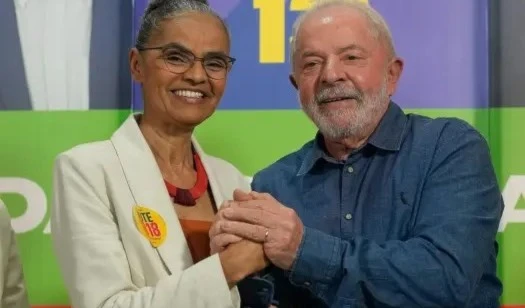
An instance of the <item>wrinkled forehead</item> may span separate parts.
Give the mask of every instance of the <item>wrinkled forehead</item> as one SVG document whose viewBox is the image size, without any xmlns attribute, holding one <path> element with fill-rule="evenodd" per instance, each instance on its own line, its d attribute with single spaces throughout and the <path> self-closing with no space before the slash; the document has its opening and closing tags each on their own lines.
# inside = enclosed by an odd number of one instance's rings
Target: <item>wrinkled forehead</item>
<svg viewBox="0 0 525 308">
<path fill-rule="evenodd" d="M 192 12 L 184 13 L 162 21 L 160 24 L 159 31 L 153 35 L 152 40 L 159 44 L 165 44 L 176 43 L 184 46 L 189 49 L 197 48 L 199 49 L 203 48 L 207 51 L 216 51 L 229 52 L 229 39 L 228 34 L 221 21 L 216 17 L 208 13 Z"/>
<path fill-rule="evenodd" d="M 351 7 L 334 5 L 322 8 L 307 15 L 301 24 L 297 32 L 297 36 L 298 50 L 302 46 L 309 45 L 316 42 L 322 43 L 328 41 L 340 41 L 341 44 L 353 43 L 354 44 L 370 44 L 373 39 L 372 30 L 372 25 L 362 13 Z"/>
</svg>

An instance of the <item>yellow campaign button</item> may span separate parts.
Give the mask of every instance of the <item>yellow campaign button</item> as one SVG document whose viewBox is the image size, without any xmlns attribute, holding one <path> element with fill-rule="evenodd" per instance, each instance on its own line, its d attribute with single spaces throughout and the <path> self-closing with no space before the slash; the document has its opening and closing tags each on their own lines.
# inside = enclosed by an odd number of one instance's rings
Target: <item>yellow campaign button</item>
<svg viewBox="0 0 525 308">
<path fill-rule="evenodd" d="M 167 229 L 166 224 L 164 220 L 158 213 L 151 209 L 136 205 L 138 206 L 134 206 L 133 215 L 135 223 L 138 229 L 143 236 L 146 237 L 153 247 L 156 248 L 160 246 L 165 241 L 167 233 Z"/>
</svg>

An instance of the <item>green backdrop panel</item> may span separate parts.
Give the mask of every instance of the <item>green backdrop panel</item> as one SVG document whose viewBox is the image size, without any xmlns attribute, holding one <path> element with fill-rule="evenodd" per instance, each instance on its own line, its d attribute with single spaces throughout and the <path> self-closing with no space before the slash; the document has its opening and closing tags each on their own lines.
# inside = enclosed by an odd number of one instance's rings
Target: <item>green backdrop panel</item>
<svg viewBox="0 0 525 308">
<path fill-rule="evenodd" d="M 51 196 L 52 163 L 58 153 L 80 143 L 108 138 L 128 115 L 129 111 L 88 111 L 70 112 L 0 112 L 0 141 L 2 145 L 0 165 L 0 196 L 6 203 L 17 231 L 31 302 L 36 305 L 55 305 L 68 303 L 67 298 L 51 248 L 48 224 Z M 525 263 L 520 262 L 525 251 L 521 243 L 525 229 L 525 216 L 521 214 L 525 192 L 525 149 L 523 145 L 523 124 L 525 120 L 525 108 L 507 108 L 503 109 L 439 109 L 405 110 L 434 117 L 441 116 L 459 117 L 474 125 L 489 141 L 498 177 L 506 203 L 506 210 L 502 222 L 506 222 L 498 237 L 500 248 L 499 268 L 504 284 L 503 304 L 525 304 Z M 297 149 L 314 135 L 315 128 L 300 110 L 280 111 L 228 111 L 220 110 L 198 129 L 196 135 L 207 153 L 221 157 L 233 163 L 244 173 L 249 176 L 286 154 Z M 29 202 L 23 197 L 24 193 L 31 196 Z"/>
</svg>

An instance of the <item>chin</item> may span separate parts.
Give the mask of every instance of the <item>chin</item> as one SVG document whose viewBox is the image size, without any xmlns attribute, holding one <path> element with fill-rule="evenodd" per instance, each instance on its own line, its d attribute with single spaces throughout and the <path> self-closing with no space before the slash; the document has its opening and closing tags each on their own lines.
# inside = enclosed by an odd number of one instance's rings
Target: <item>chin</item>
<svg viewBox="0 0 525 308">
<path fill-rule="evenodd" d="M 192 126 L 194 127 L 199 125 L 205 121 L 207 119 L 214 113 L 212 112 L 196 112 L 180 111 L 178 112 L 172 112 L 170 118 L 174 120 L 176 122 L 182 124 L 186 126 Z"/>
<path fill-rule="evenodd" d="M 337 127 L 347 127 L 352 120 L 352 116 L 348 114 L 342 113 L 338 113 L 340 114 L 323 115 L 320 119 L 322 121 L 326 123 L 328 123 L 332 126 Z"/>
</svg>

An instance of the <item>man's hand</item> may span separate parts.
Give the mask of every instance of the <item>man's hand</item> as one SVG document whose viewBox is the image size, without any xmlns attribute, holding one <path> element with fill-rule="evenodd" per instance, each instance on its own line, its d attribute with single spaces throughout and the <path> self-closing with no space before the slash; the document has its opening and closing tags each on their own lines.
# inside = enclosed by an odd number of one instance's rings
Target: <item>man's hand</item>
<svg viewBox="0 0 525 308">
<path fill-rule="evenodd" d="M 227 207 L 221 208 L 219 217 L 210 230 L 210 237 L 215 237 L 221 234 L 228 234 L 264 243 L 264 251 L 269 260 L 275 265 L 288 271 L 294 263 L 302 238 L 304 230 L 303 224 L 293 209 L 288 208 L 280 203 L 270 195 L 265 193 L 250 192 L 249 194 L 236 190 L 236 200 L 229 203 Z"/>
<path fill-rule="evenodd" d="M 224 209 L 230 207 L 232 201 L 224 201 L 215 217 L 214 222 L 211 227 L 209 232 L 210 242 L 210 254 L 214 255 L 213 254 L 224 251 L 227 246 L 231 244 L 236 243 L 242 240 L 242 238 L 238 236 L 233 234 L 223 233 L 212 234 L 212 231 L 217 223 L 222 220 L 227 220 L 223 217 Z M 234 200 L 239 201 L 244 201 L 253 200 L 253 196 L 250 195 L 239 190 L 235 190 L 233 194 Z"/>
</svg>

